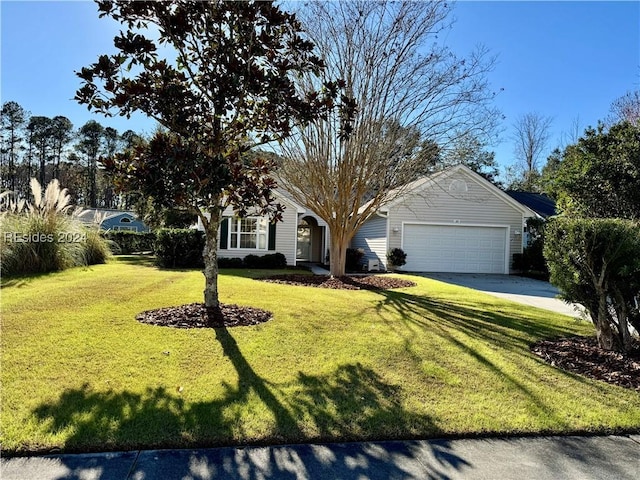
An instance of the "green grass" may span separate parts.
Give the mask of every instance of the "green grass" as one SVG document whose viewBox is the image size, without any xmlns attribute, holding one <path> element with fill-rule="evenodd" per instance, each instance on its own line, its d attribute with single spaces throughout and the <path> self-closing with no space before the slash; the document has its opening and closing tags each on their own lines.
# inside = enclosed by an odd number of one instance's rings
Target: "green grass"
<svg viewBox="0 0 640 480">
<path fill-rule="evenodd" d="M 5 452 L 46 451 L 55 448 L 74 451 L 237 444 L 532 433 L 607 432 L 637 431 L 640 426 L 640 394 L 560 371 L 531 354 L 527 345 L 541 337 L 592 333 L 591 325 L 559 315 L 507 302 L 477 292 L 414 276 L 418 286 L 389 292 L 339 291 L 272 284 L 250 278 L 272 272 L 223 271 L 219 281 L 222 301 L 272 310 L 275 318 L 262 325 L 229 329 L 176 329 L 139 324 L 133 317 L 142 310 L 201 301 L 204 282 L 201 272 L 161 270 L 136 257 L 122 257 L 108 264 L 4 281 L 2 291 L 2 447 Z"/>
</svg>

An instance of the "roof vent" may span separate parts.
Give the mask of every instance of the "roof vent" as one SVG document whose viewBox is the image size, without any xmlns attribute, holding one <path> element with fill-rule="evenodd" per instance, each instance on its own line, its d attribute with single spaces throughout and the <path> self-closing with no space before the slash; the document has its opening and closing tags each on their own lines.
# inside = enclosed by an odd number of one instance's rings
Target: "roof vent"
<svg viewBox="0 0 640 480">
<path fill-rule="evenodd" d="M 452 180 L 449 186 L 449 192 L 454 193 L 464 193 L 468 191 L 468 187 L 466 181 L 458 179 L 453 179 L 455 180 Z"/>
</svg>

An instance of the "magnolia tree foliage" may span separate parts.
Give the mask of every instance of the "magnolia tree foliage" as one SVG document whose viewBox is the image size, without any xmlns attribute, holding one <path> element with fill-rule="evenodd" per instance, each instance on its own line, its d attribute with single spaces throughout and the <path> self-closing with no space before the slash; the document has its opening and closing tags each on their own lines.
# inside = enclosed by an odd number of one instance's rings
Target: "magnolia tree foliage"
<svg viewBox="0 0 640 480">
<path fill-rule="evenodd" d="M 640 333 L 640 224 L 629 220 L 569 218 L 557 217 L 547 225 L 544 252 L 549 268 L 552 282 L 560 288 L 565 300 L 584 305 L 595 327 L 599 345 L 607 350 L 629 351 L 631 347 L 630 325 Z"/>
<path fill-rule="evenodd" d="M 344 275 L 347 246 L 358 228 L 382 205 L 403 192 L 401 187 L 432 167 L 428 164 L 460 135 L 482 136 L 492 130 L 499 117 L 491 105 L 493 95 L 488 88 L 485 75 L 493 62 L 482 49 L 467 58 L 459 58 L 437 41 L 438 35 L 448 28 L 449 5 L 442 1 L 418 2 L 392 2 L 347 1 L 343 2 L 311 2 L 301 7 L 301 18 L 326 65 L 325 76 L 344 79 L 346 95 L 354 101 L 355 116 L 345 118 L 344 110 L 332 110 L 328 115 L 301 128 L 282 147 L 281 176 L 285 178 L 295 199 L 318 214 L 329 226 L 331 234 L 331 274 Z M 303 75 L 297 82 L 298 92 L 317 88 L 317 80 Z"/>
<path fill-rule="evenodd" d="M 100 14 L 121 22 L 125 28 L 113 41 L 119 53 L 100 56 L 97 62 L 77 73 L 84 83 L 75 98 L 100 113 L 126 115 L 138 110 L 155 119 L 166 130 L 158 132 L 150 142 L 103 162 L 115 174 L 119 188 L 136 189 L 153 198 L 158 206 L 184 206 L 199 216 L 205 228 L 205 302 L 208 307 L 218 307 L 216 246 L 222 211 L 229 204 L 242 215 L 250 211 L 279 218 L 281 207 L 273 203 L 271 192 L 275 185 L 269 174 L 273 166 L 271 161 L 247 154 L 253 147 L 288 137 L 295 123 L 303 124 L 318 117 L 323 109 L 331 106 L 338 89 L 337 82 L 327 82 L 318 88 L 301 92 L 291 78 L 303 76 L 314 76 L 322 71 L 323 63 L 313 52 L 313 44 L 303 36 L 301 25 L 293 14 L 285 13 L 271 2 L 184 1 L 105 1 L 98 1 Z M 164 58 L 160 52 L 171 49 L 171 58 Z"/>
</svg>

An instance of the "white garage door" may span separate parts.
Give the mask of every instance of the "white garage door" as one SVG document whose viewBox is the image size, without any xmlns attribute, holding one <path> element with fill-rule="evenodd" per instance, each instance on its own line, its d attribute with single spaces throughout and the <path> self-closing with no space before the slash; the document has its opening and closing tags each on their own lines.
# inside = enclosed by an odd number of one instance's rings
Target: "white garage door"
<svg viewBox="0 0 640 480">
<path fill-rule="evenodd" d="M 404 225 L 403 234 L 403 248 L 407 256 L 407 263 L 402 269 L 409 271 L 440 272 L 471 273 L 495 273 L 502 274 L 506 273 L 505 265 L 506 251 L 506 227 L 418 225 L 409 225 Z"/>
</svg>

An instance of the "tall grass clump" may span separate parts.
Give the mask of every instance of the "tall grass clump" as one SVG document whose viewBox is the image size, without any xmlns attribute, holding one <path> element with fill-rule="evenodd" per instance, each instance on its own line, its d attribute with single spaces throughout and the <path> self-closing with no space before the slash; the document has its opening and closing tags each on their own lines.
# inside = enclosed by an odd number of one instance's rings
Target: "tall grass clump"
<svg viewBox="0 0 640 480">
<path fill-rule="evenodd" d="M 0 199 L 0 266 L 3 275 L 7 276 L 32 273 L 43 273 L 60 270 L 75 266 L 104 263 L 110 254 L 108 246 L 101 238 L 97 230 L 86 227 L 73 213 L 70 195 L 66 189 L 61 189 L 57 179 L 51 181 L 44 192 L 37 179 L 32 179 L 30 185 L 34 202 L 16 201 L 10 193 L 3 193 Z"/>
</svg>

